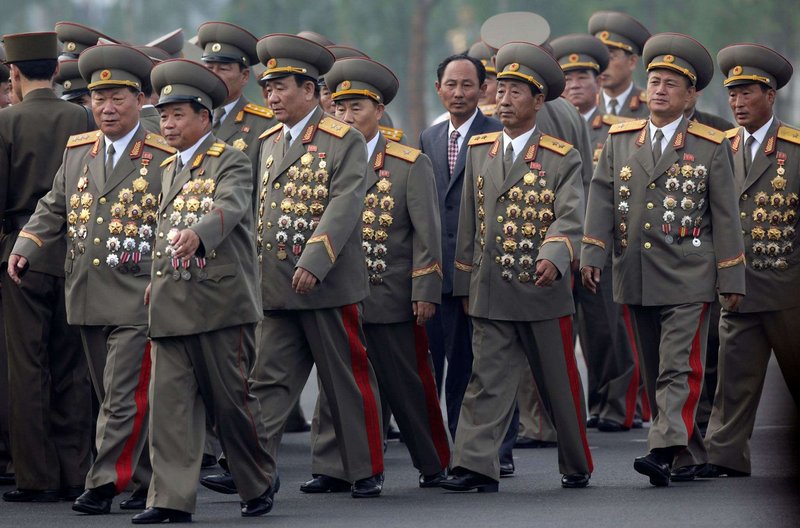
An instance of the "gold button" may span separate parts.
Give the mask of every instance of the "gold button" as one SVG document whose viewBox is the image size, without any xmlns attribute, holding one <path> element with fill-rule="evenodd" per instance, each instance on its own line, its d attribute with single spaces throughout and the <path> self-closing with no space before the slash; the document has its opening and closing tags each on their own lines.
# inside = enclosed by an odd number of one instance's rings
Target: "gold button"
<svg viewBox="0 0 800 528">
<path fill-rule="evenodd" d="M 215 259 L 216 257 L 216 253 L 214 249 L 210 254 L 209 257 L 211 259 Z"/>
<path fill-rule="evenodd" d="M 280 189 L 281 185 L 279 182 L 276 182 L 274 185 L 274 189 Z"/>
<path fill-rule="evenodd" d="M 648 222 L 644 224 L 644 228 L 647 230 L 651 229 L 651 224 Z"/>
<path fill-rule="evenodd" d="M 499 243 L 503 242 L 502 241 L 502 237 L 501 236 L 497 236 L 496 238 L 496 242 Z"/>
<path fill-rule="evenodd" d="M 159 258 L 162 256 L 162 252 L 158 251 L 156 253 L 156 257 Z"/>
<path fill-rule="evenodd" d="M 103 222 L 103 218 L 101 217 L 97 217 L 96 222 L 98 224 L 102 224 Z"/>
<path fill-rule="evenodd" d="M 650 183 L 648 186 L 649 189 L 654 189 L 656 188 L 656 184 L 654 183 Z"/>
<path fill-rule="evenodd" d="M 502 223 L 504 219 L 503 218 L 502 216 L 498 216 L 497 218 L 497 222 L 500 223 Z"/>
<path fill-rule="evenodd" d="M 157 277 L 161 277 L 163 275 L 162 271 L 158 270 L 160 271 L 156 271 L 156 275 Z"/>
<path fill-rule="evenodd" d="M 266 247 L 267 250 L 271 250 L 272 248 L 272 247 L 271 243 L 267 243 L 265 247 Z"/>
<path fill-rule="evenodd" d="M 277 203 L 276 202 L 272 202 L 270 205 L 271 209 L 275 209 L 277 207 Z"/>
<path fill-rule="evenodd" d="M 272 227 L 272 222 L 268 221 L 266 224 L 267 229 Z"/>
<path fill-rule="evenodd" d="M 500 256 L 496 256 L 495 261 L 496 263 L 500 263 L 501 259 L 501 257 Z"/>
<path fill-rule="evenodd" d="M 747 200 L 748 199 L 748 195 L 749 194 L 746 193 L 742 194 L 741 199 L 743 201 Z"/>
<path fill-rule="evenodd" d="M 95 266 L 99 266 L 100 264 L 100 259 L 96 258 L 92 261 L 92 264 Z"/>
<path fill-rule="evenodd" d="M 499 199 L 499 203 L 500 201 L 501 203 L 505 201 L 505 197 L 503 196 L 502 195 Z"/>
<path fill-rule="evenodd" d="M 650 249 L 652 246 L 653 245 L 649 242 L 647 242 L 644 244 L 644 248 L 646 249 Z"/>
<path fill-rule="evenodd" d="M 93 241 L 94 245 L 100 245 L 101 241 L 100 238 L 94 238 Z"/>
<path fill-rule="evenodd" d="M 98 199 L 100 204 L 104 204 L 108 202 L 107 201 L 106 197 L 102 197 Z"/>
<path fill-rule="evenodd" d="M 159 232 L 158 235 L 158 237 L 163 239 L 164 238 L 164 234 L 163 232 Z"/>
<path fill-rule="evenodd" d="M 167 213 L 163 213 L 162 217 L 166 219 L 167 217 Z"/>
<path fill-rule="evenodd" d="M 653 209 L 654 208 L 654 204 L 652 202 L 648 202 L 646 206 L 648 210 L 649 209 Z"/>
<path fill-rule="evenodd" d="M 740 216 L 741 218 L 745 218 L 747 217 L 747 213 L 745 211 L 741 211 L 743 212 L 740 212 Z"/>
</svg>

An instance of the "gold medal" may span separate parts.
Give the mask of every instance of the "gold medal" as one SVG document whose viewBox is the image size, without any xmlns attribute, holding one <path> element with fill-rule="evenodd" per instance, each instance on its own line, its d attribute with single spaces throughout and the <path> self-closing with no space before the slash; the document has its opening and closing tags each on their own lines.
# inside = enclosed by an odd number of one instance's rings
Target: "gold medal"
<svg viewBox="0 0 800 528">
<path fill-rule="evenodd" d="M 279 249 L 277 252 L 277 258 L 282 261 L 287 259 L 287 253 L 285 249 Z"/>
<path fill-rule="evenodd" d="M 307 152 L 308 153 L 303 154 L 300 159 L 302 165 L 305 166 L 309 166 L 313 160 L 313 155 Z"/>
<path fill-rule="evenodd" d="M 142 167 L 139 172 L 139 173 L 141 176 L 145 176 L 147 175 L 149 171 L 148 171 L 147 167 Z"/>
</svg>

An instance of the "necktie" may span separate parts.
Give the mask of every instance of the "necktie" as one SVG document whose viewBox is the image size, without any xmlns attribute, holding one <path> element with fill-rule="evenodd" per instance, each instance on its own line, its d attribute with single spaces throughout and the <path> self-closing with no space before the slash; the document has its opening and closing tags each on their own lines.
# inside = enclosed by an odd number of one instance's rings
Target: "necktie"
<svg viewBox="0 0 800 528">
<path fill-rule="evenodd" d="M 226 112 L 224 107 L 219 107 L 214 110 L 212 130 L 214 133 L 218 130 L 224 117 Z"/>
<path fill-rule="evenodd" d="M 612 98 L 609 102 L 609 105 L 610 113 L 614 115 L 617 115 L 617 111 L 618 101 L 616 98 Z"/>
<path fill-rule="evenodd" d="M 745 175 L 747 175 L 752 164 L 752 146 L 755 140 L 754 136 L 751 135 L 745 142 L 744 152 L 745 166 L 744 164 L 745 170 Z"/>
<path fill-rule="evenodd" d="M 112 142 L 109 146 L 106 153 L 106 161 L 104 175 L 104 182 L 108 180 L 113 172 L 114 164 L 114 158 L 115 150 Z"/>
<path fill-rule="evenodd" d="M 458 154 L 458 138 L 460 137 L 460 133 L 455 129 L 450 135 L 448 146 L 448 160 L 449 170 L 451 178 L 453 177 L 454 168 L 457 160 Z"/>
<path fill-rule="evenodd" d="M 509 175 L 513 162 L 513 152 L 514 154 L 513 144 L 510 141 L 505 151 L 503 160 L 505 175 Z"/>
<path fill-rule="evenodd" d="M 657 164 L 660 159 L 662 155 L 662 141 L 664 137 L 663 133 L 661 129 L 657 129 L 654 135 L 653 152 L 653 156 L 654 164 Z"/>
<path fill-rule="evenodd" d="M 283 152 L 284 156 L 289 149 L 292 138 L 290 131 L 287 130 L 284 139 Z"/>
<path fill-rule="evenodd" d="M 175 174 L 177 174 L 182 170 L 183 166 L 182 156 L 179 154 L 177 157 L 177 162 L 176 167 Z"/>
</svg>

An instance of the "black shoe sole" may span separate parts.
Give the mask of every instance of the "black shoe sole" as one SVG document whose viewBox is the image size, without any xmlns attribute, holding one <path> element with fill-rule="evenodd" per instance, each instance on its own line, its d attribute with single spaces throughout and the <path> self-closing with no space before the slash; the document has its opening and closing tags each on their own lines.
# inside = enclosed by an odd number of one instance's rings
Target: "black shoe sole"
<svg viewBox="0 0 800 528">
<path fill-rule="evenodd" d="M 208 489 L 220 493 L 229 495 L 236 494 L 239 492 L 235 488 L 233 489 L 227 486 L 220 485 L 212 482 L 207 482 L 201 479 L 200 484 Z"/>
<path fill-rule="evenodd" d="M 658 487 L 665 487 L 669 485 L 670 479 L 670 475 L 665 475 L 656 468 L 642 461 L 636 460 L 634 463 L 634 469 L 639 473 L 649 477 L 651 485 Z"/>
<path fill-rule="evenodd" d="M 439 486 L 442 488 L 450 491 L 463 492 L 475 490 L 479 493 L 497 493 L 499 490 L 499 483 L 483 484 L 470 487 L 464 487 L 452 485 L 452 484 L 443 483 Z"/>
<path fill-rule="evenodd" d="M 79 504 L 73 504 L 71 508 L 74 511 L 85 514 L 90 515 L 101 515 L 110 514 L 110 504 L 108 509 L 99 510 L 85 505 Z"/>
</svg>

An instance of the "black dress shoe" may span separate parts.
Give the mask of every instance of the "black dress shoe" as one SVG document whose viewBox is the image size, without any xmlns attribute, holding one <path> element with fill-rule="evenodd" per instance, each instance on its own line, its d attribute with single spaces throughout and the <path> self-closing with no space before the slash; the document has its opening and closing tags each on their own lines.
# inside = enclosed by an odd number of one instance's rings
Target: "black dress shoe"
<svg viewBox="0 0 800 528">
<path fill-rule="evenodd" d="M 57 490 L 33 490 L 17 489 L 3 494 L 3 500 L 9 502 L 58 502 L 60 499 L 60 492 Z"/>
<path fill-rule="evenodd" d="M 588 486 L 590 475 L 586 474 L 578 473 L 579 474 L 562 475 L 561 482 L 561 486 L 564 488 L 584 488 Z"/>
<path fill-rule="evenodd" d="M 304 420 L 302 421 L 292 422 L 287 424 L 283 432 L 290 433 L 299 433 L 308 432 L 311 430 L 311 426 L 310 422 Z"/>
<path fill-rule="evenodd" d="M 452 474 L 440 484 L 440 487 L 452 491 L 467 491 L 476 490 L 480 493 L 494 493 L 499 491 L 499 483 L 487 476 L 469 471 L 463 471 L 458 474 Z"/>
<path fill-rule="evenodd" d="M 557 447 L 557 442 L 553 441 L 547 441 L 530 438 L 522 437 L 518 437 L 514 445 L 514 449 L 527 449 L 550 448 Z"/>
<path fill-rule="evenodd" d="M 207 469 L 213 467 L 217 465 L 217 457 L 211 454 L 203 454 L 201 462 L 201 469 Z"/>
<path fill-rule="evenodd" d="M 650 480 L 650 484 L 654 486 L 661 487 L 668 486 L 670 481 L 670 464 L 658 460 L 655 455 L 651 453 L 645 456 L 637 457 L 634 462 L 634 469 L 641 474 L 648 476 Z"/>
<path fill-rule="evenodd" d="M 509 463 L 500 463 L 500 476 L 501 478 L 514 476 L 515 471 L 515 467 L 512 461 Z"/>
<path fill-rule="evenodd" d="M 4 473 L 0 474 L 0 485 L 14 485 L 16 484 L 15 479 L 15 474 L 13 473 Z"/>
<path fill-rule="evenodd" d="M 261 496 L 242 503 L 241 513 L 242 517 L 254 517 L 264 515 L 270 512 L 273 506 L 275 490 L 273 486 L 270 486 Z"/>
<path fill-rule="evenodd" d="M 634 429 L 642 429 L 643 427 L 643 422 L 641 418 L 635 417 L 632 422 L 632 424 L 631 428 Z"/>
<path fill-rule="evenodd" d="M 114 495 L 113 486 L 112 484 L 112 491 L 107 491 L 101 488 L 89 489 L 85 490 L 73 503 L 72 508 L 74 511 L 91 515 L 109 514 Z"/>
<path fill-rule="evenodd" d="M 705 465 L 706 466 L 696 473 L 696 477 L 703 478 L 718 478 L 723 476 L 732 478 L 737 477 L 747 477 L 751 474 L 709 463 Z"/>
<path fill-rule="evenodd" d="M 68 502 L 73 502 L 84 493 L 83 487 L 79 486 L 71 486 L 63 488 L 59 491 L 59 496 L 60 500 Z"/>
<path fill-rule="evenodd" d="M 401 434 L 399 429 L 395 426 L 391 424 L 386 433 L 386 438 L 389 440 L 398 440 L 401 438 Z"/>
<path fill-rule="evenodd" d="M 420 474 L 419 479 L 419 488 L 430 488 L 439 487 L 440 483 L 447 477 L 447 472 L 444 470 L 440 471 L 440 472 L 429 475 L 424 475 Z"/>
<path fill-rule="evenodd" d="M 128 499 L 126 499 L 121 501 L 119 505 L 120 509 L 125 510 L 143 510 L 146 508 L 147 494 L 147 490 L 135 491 Z"/>
<path fill-rule="evenodd" d="M 381 493 L 384 480 L 383 472 L 367 478 L 358 480 L 353 483 L 351 491 L 351 496 L 354 498 L 367 498 L 378 497 Z"/>
<path fill-rule="evenodd" d="M 599 419 L 597 426 L 598 431 L 605 432 L 621 432 L 626 431 L 629 429 L 622 424 L 613 420 L 607 419 Z"/>
<path fill-rule="evenodd" d="M 314 474 L 312 479 L 306 482 L 300 486 L 300 491 L 306 493 L 331 493 L 352 491 L 350 482 L 325 475 L 320 475 Z"/>
<path fill-rule="evenodd" d="M 703 470 L 706 464 L 699 464 L 697 465 L 689 465 L 680 467 L 672 470 L 670 477 L 672 482 L 685 482 L 694 481 L 699 472 Z"/>
<path fill-rule="evenodd" d="M 587 420 L 586 424 L 586 428 L 596 428 L 598 424 L 599 419 L 599 415 L 591 415 L 589 419 Z"/>
<path fill-rule="evenodd" d="M 200 479 L 200 484 L 207 488 L 222 494 L 237 494 L 237 488 L 235 483 L 231 474 L 226 472 L 226 473 L 208 475 Z"/>
<path fill-rule="evenodd" d="M 132 517 L 132 524 L 155 524 L 167 521 L 171 523 L 187 523 L 192 521 L 192 517 L 191 513 L 172 509 L 156 507 L 152 507 Z"/>
</svg>

